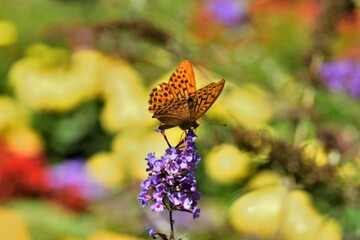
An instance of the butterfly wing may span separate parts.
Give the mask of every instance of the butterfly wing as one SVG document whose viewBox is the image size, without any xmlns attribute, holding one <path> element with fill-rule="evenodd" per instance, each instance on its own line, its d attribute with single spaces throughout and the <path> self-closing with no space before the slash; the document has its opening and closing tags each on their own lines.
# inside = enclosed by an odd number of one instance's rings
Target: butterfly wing
<svg viewBox="0 0 360 240">
<path fill-rule="evenodd" d="M 194 99 L 194 104 L 191 106 L 189 106 L 190 114 L 190 120 L 195 121 L 202 117 L 208 110 L 213 104 L 221 93 L 223 89 L 225 82 L 224 78 L 218 82 L 214 82 L 198 90 L 194 93 L 190 95 L 190 98 Z"/>
<path fill-rule="evenodd" d="M 174 99 L 174 97 L 170 90 L 167 83 L 161 83 L 159 86 L 159 87 L 152 89 L 152 93 L 151 91 L 150 96 L 148 103 L 149 103 L 149 108 L 147 109 L 151 112 L 155 112 L 159 109 L 166 103 L 173 99 Z"/>
<path fill-rule="evenodd" d="M 162 107 L 162 105 L 174 98 L 178 98 L 179 99 L 184 98 L 188 98 L 189 94 L 196 92 L 196 85 L 194 73 L 191 63 L 187 60 L 183 60 L 178 66 L 176 70 L 170 78 L 168 83 L 161 83 L 158 88 L 154 88 L 150 94 L 149 102 L 149 106 L 148 110 L 153 113 Z"/>
<path fill-rule="evenodd" d="M 173 127 L 182 125 L 183 123 L 188 121 L 190 118 L 190 112 L 188 106 L 187 100 L 185 98 L 177 99 L 179 98 L 175 98 L 170 100 L 164 104 L 159 108 L 154 113 L 152 117 L 157 119 L 162 123 L 162 127 L 159 129 L 165 129 Z"/>
<path fill-rule="evenodd" d="M 171 94 L 177 98 L 188 98 L 189 94 L 192 93 L 196 92 L 196 85 L 194 73 L 191 63 L 187 60 L 183 60 L 178 66 L 176 70 L 172 75 L 169 80 L 168 84 Z"/>
</svg>

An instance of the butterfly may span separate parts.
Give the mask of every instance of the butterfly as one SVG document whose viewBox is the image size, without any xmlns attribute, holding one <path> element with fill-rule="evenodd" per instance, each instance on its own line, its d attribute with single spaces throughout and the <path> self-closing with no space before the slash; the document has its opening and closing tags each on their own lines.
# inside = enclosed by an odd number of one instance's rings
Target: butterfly
<svg viewBox="0 0 360 240">
<path fill-rule="evenodd" d="M 203 116 L 213 104 L 221 93 L 225 84 L 225 80 L 223 79 L 218 82 L 213 82 L 206 86 L 197 90 L 196 85 L 194 72 L 191 63 L 187 60 L 183 60 L 178 66 L 175 72 L 171 76 L 168 83 L 161 83 L 158 87 L 153 89 L 150 94 L 149 105 L 148 111 L 154 114 L 152 117 L 158 119 L 161 123 L 158 128 L 159 130 L 163 130 L 179 126 L 183 130 L 199 127 L 197 120 Z"/>
</svg>

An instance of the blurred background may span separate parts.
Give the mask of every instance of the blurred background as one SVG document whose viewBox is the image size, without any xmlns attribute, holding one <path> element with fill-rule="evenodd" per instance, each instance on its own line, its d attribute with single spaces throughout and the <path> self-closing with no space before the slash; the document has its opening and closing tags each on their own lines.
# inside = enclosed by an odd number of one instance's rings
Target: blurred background
<svg viewBox="0 0 360 240">
<path fill-rule="evenodd" d="M 169 233 L 167 214 L 154 213 L 148 208 L 143 209 L 138 201 L 139 183 L 147 177 L 145 158 L 150 151 L 161 157 L 167 146 L 161 135 L 154 131 L 159 123 L 148 111 L 148 95 L 153 87 L 168 80 L 180 61 L 187 58 L 193 63 L 198 88 L 224 78 L 226 83 L 222 94 L 199 123 L 197 144 L 202 160 L 197 171 L 198 187 L 202 194 L 199 204 L 202 210 L 200 218 L 193 221 L 191 214 L 175 213 L 176 237 L 184 239 L 281 239 L 288 240 L 327 239 L 360 239 L 360 135 L 360 25 L 358 0 L 203 0 L 196 1 L 137 0 L 2 0 L 0 11 L 0 240 L 124 240 L 149 239 L 145 229 L 148 224 L 161 232 Z M 178 129 L 169 129 L 166 134 L 175 146 L 184 133 Z"/>
</svg>

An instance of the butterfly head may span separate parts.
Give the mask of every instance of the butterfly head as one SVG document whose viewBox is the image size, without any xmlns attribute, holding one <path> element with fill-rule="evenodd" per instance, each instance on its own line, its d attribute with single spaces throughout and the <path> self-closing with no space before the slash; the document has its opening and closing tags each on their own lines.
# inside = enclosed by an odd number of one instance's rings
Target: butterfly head
<svg viewBox="0 0 360 240">
<path fill-rule="evenodd" d="M 188 121 L 184 121 L 186 122 L 183 122 L 179 125 L 170 125 L 162 123 L 158 126 L 158 130 L 164 131 L 164 130 L 168 129 L 179 126 L 182 130 L 196 129 L 199 125 L 200 124 L 196 121 L 192 122 Z"/>
</svg>

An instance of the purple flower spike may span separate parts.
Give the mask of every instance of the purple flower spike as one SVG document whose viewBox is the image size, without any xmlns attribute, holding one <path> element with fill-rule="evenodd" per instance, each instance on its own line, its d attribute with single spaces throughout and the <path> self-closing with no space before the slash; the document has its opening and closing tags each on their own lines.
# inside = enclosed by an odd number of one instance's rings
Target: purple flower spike
<svg viewBox="0 0 360 240">
<path fill-rule="evenodd" d="M 145 158 L 149 166 L 147 170 L 149 177 L 140 184 L 142 189 L 139 196 L 139 200 L 143 207 L 146 207 L 149 203 L 153 212 L 162 212 L 165 208 L 170 211 L 174 211 L 175 210 L 193 213 L 194 218 L 198 218 L 200 213 L 200 209 L 196 207 L 197 202 L 200 198 L 200 193 L 196 187 L 196 181 L 194 171 L 196 170 L 197 166 L 200 161 L 200 157 L 194 142 L 197 138 L 193 131 L 189 130 L 186 134 L 184 148 L 180 150 L 173 147 L 166 149 L 165 154 L 159 158 L 157 158 L 152 154 L 148 154 L 147 158 Z"/>
</svg>

